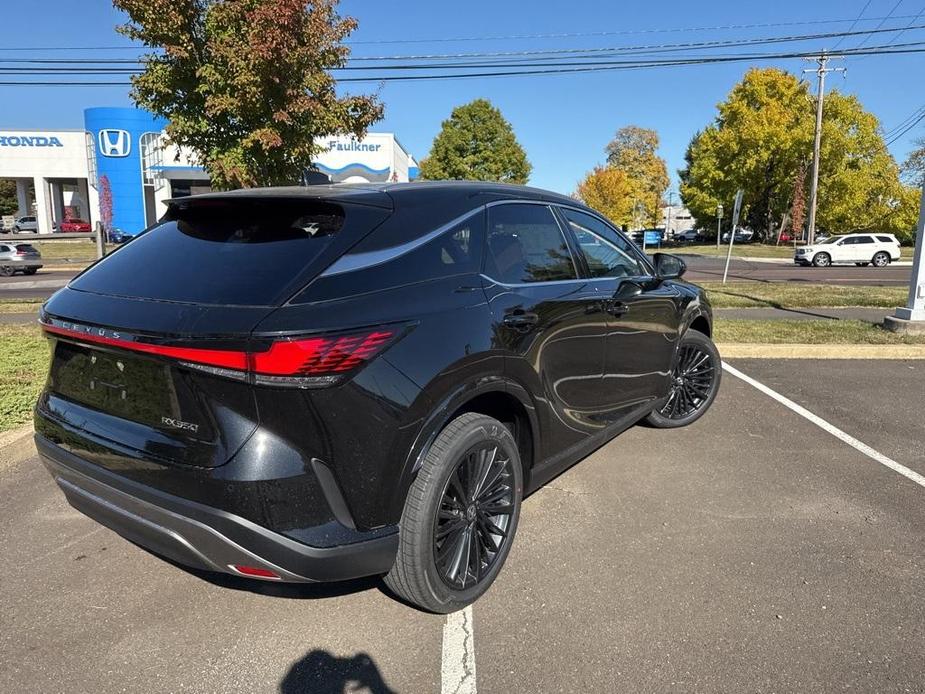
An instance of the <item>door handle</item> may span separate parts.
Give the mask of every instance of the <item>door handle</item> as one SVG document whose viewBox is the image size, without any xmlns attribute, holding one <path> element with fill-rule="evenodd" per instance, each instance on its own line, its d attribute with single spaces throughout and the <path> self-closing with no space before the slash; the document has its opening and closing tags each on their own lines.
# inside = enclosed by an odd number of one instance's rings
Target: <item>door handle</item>
<svg viewBox="0 0 925 694">
<path fill-rule="evenodd" d="M 528 328 L 537 324 L 539 319 L 537 314 L 530 312 L 517 311 L 517 312 L 506 314 L 502 320 L 503 324 L 509 327 L 520 329 Z"/>
<path fill-rule="evenodd" d="M 607 304 L 606 310 L 610 315 L 617 316 L 622 316 L 629 312 L 629 306 L 622 302 L 616 301 L 612 301 Z"/>
</svg>

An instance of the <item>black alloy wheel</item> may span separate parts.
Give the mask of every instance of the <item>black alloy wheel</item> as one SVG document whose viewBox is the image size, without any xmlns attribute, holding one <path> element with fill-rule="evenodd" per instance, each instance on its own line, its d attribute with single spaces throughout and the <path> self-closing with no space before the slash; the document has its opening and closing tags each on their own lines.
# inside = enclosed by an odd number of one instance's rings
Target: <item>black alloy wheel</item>
<svg viewBox="0 0 925 694">
<path fill-rule="evenodd" d="M 408 493 L 399 526 L 399 545 L 393 567 L 385 577 L 385 583 L 395 594 L 412 604 L 430 612 L 449 613 L 471 604 L 489 588 L 504 565 L 515 536 L 523 491 L 523 473 L 519 450 L 510 429 L 496 419 L 477 413 L 465 413 L 452 420 L 434 440 Z"/>
<path fill-rule="evenodd" d="M 685 344 L 680 347 L 678 358 L 671 375 L 672 380 L 671 393 L 667 402 L 659 412 L 670 419 L 682 419 L 692 414 L 706 402 L 710 394 L 717 366 L 713 362 L 711 354 L 695 344 Z"/>
<path fill-rule="evenodd" d="M 720 356 L 713 342 L 705 334 L 689 329 L 681 340 L 670 375 L 670 390 L 667 398 L 659 409 L 652 412 L 645 420 L 651 425 L 660 428 L 673 428 L 687 425 L 695 421 L 707 411 L 717 394 L 721 378 L 722 366 Z"/>
<path fill-rule="evenodd" d="M 433 536 L 433 551 L 437 569 L 443 581 L 453 589 L 465 589 L 481 581 L 491 569 L 508 537 L 514 505 L 512 460 L 498 446 L 483 442 L 470 449 L 456 467 L 447 482 L 434 523 Z"/>
</svg>

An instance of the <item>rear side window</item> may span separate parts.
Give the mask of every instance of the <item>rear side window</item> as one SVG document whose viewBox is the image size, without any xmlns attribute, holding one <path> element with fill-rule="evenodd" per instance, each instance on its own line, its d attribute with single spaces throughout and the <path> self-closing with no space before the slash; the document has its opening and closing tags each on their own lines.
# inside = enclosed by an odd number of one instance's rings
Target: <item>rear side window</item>
<svg viewBox="0 0 925 694">
<path fill-rule="evenodd" d="M 323 275 L 313 282 L 293 303 L 322 301 L 437 279 L 478 272 L 480 267 L 484 234 L 484 213 L 479 211 L 432 238 L 401 252 L 401 246 L 397 249 L 383 249 L 369 253 L 366 259 L 354 269 L 337 270 L 336 264 L 330 269 L 335 274 Z"/>
<path fill-rule="evenodd" d="M 879 235 L 876 237 L 880 242 L 885 243 L 896 243 L 898 242 L 894 239 L 888 236 L 881 236 Z"/>
<path fill-rule="evenodd" d="M 495 280 L 509 284 L 570 280 L 578 278 L 573 260 L 561 230 L 550 208 L 542 205 L 516 204 L 492 206 L 489 211 L 487 240 L 486 273 Z"/>
<path fill-rule="evenodd" d="M 99 293 L 180 302 L 247 305 L 275 305 L 286 299 L 294 281 L 302 276 L 306 267 L 340 235 L 349 231 L 368 232 L 369 228 L 351 229 L 350 219 L 342 206 L 318 200 L 250 199 L 204 200 L 171 210 L 163 222 L 141 234 L 72 282 L 72 288 Z M 360 221 L 352 226 L 367 224 L 370 216 L 357 213 Z"/>
</svg>

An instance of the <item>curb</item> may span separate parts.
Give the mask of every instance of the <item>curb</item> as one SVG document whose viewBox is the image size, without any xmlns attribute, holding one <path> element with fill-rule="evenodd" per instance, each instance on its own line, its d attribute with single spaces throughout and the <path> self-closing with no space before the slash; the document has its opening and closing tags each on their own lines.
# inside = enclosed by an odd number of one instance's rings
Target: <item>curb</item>
<svg viewBox="0 0 925 694">
<path fill-rule="evenodd" d="M 29 423 L 18 428 L 0 433 L 0 472 L 6 467 L 15 465 L 28 459 L 36 454 L 35 448 L 32 441 L 33 431 L 33 425 Z"/>
<path fill-rule="evenodd" d="M 890 344 L 886 345 L 866 344 L 766 344 L 744 343 L 721 343 L 716 345 L 723 358 L 758 358 L 793 359 L 925 359 L 925 344 Z"/>
</svg>

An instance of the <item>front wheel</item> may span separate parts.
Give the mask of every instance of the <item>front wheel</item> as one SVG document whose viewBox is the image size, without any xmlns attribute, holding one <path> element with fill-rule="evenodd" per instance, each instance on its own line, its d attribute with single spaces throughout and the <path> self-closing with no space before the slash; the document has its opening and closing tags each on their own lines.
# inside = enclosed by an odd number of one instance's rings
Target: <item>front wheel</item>
<svg viewBox="0 0 925 694">
<path fill-rule="evenodd" d="M 883 252 L 879 252 L 875 254 L 872 260 L 873 265 L 880 268 L 885 267 L 890 264 L 890 257 L 887 253 Z"/>
<path fill-rule="evenodd" d="M 822 252 L 816 254 L 812 260 L 812 264 L 817 267 L 827 267 L 831 265 L 831 256 L 827 253 Z"/>
<path fill-rule="evenodd" d="M 647 423 L 657 428 L 675 428 L 689 425 L 698 419 L 709 409 L 717 394 L 720 384 L 722 368 L 720 355 L 711 339 L 702 333 L 689 329 L 682 338 L 675 357 L 675 362 L 671 371 L 671 388 L 668 398 L 660 408 L 650 413 L 646 419 Z"/>
<path fill-rule="evenodd" d="M 481 414 L 466 413 L 451 421 L 435 439 L 408 494 L 399 526 L 399 546 L 394 565 L 385 578 L 385 584 L 401 598 L 425 610 L 437 613 L 450 613 L 471 604 L 487 590 L 500 571 L 509 552 L 517 526 L 523 490 L 523 473 L 516 443 L 507 428 L 497 420 Z"/>
<path fill-rule="evenodd" d="M 11 277 L 15 273 L 15 269 L 10 266 L 2 266 L 0 269 L 0 276 L 7 277 Z"/>
</svg>

